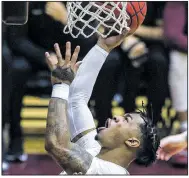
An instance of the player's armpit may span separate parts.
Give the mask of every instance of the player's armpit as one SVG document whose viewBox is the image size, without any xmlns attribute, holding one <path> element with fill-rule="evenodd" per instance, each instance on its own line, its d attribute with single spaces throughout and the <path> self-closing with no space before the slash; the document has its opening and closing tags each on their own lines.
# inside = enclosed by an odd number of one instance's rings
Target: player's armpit
<svg viewBox="0 0 189 178">
<path fill-rule="evenodd" d="M 93 159 L 93 156 L 90 154 L 85 150 L 76 144 L 75 143 L 71 143 L 68 149 L 63 148 L 58 146 L 54 147 L 51 151 L 51 154 L 53 157 L 58 163 L 65 171 L 67 174 L 71 174 L 72 175 L 75 173 L 79 173 L 86 174 L 86 173 L 90 167 Z"/>
</svg>

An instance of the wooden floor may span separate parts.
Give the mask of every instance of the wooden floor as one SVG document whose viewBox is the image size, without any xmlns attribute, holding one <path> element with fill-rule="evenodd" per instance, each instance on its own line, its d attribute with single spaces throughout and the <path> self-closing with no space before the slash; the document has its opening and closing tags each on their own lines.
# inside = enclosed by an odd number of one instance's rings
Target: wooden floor
<svg viewBox="0 0 189 178">
<path fill-rule="evenodd" d="M 11 164 L 10 169 L 3 174 L 8 175 L 58 175 L 62 171 L 60 167 L 49 157 L 44 149 L 44 132 L 46 124 L 47 109 L 49 98 L 42 98 L 30 96 L 25 96 L 23 102 L 23 107 L 21 115 L 23 119 L 21 124 L 23 128 L 25 137 L 24 142 L 24 149 L 27 154 L 29 154 L 29 160 L 25 163 L 17 163 Z M 159 161 L 149 168 L 139 166 L 135 164 L 132 164 L 129 169 L 131 175 L 187 175 L 187 168 L 177 168 L 173 167 L 166 162 Z M 170 105 L 170 101 L 166 100 L 164 106 L 162 110 L 162 115 L 165 120 L 169 124 L 171 118 L 175 117 L 175 111 L 173 110 L 170 111 L 170 118 L 168 118 L 167 113 L 167 109 Z M 112 102 L 113 107 L 112 112 L 115 114 L 120 114 L 125 113 L 123 109 L 117 106 L 116 102 Z M 136 104 L 139 109 L 143 100 L 146 105 L 148 100 L 144 97 L 138 97 L 136 100 Z"/>
<path fill-rule="evenodd" d="M 20 163 L 14 164 L 12 164 L 9 170 L 10 171 L 5 172 L 4 175 L 57 175 L 63 170 L 47 155 L 29 155 L 29 159 L 26 163 L 18 164 Z M 179 168 L 173 167 L 166 162 L 162 161 L 158 161 L 151 166 L 146 168 L 146 167 L 139 166 L 133 163 L 128 169 L 131 175 L 188 175 L 187 168 Z"/>
</svg>

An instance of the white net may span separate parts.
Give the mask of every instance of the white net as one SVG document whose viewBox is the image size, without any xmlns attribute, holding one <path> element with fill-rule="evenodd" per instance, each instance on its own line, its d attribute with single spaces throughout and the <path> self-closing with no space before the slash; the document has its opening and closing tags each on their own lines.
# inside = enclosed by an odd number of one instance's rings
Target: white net
<svg viewBox="0 0 189 178">
<path fill-rule="evenodd" d="M 69 33 L 71 34 L 73 38 L 77 38 L 80 35 L 85 36 L 83 37 L 88 38 L 91 36 L 95 33 L 97 33 L 103 37 L 105 38 L 113 33 L 115 34 L 116 33 L 121 34 L 124 29 L 130 30 L 129 29 L 127 22 L 129 19 L 129 17 L 126 11 L 127 2 L 68 2 L 67 4 L 68 18 L 67 24 L 64 29 L 64 33 L 68 34 Z"/>
</svg>

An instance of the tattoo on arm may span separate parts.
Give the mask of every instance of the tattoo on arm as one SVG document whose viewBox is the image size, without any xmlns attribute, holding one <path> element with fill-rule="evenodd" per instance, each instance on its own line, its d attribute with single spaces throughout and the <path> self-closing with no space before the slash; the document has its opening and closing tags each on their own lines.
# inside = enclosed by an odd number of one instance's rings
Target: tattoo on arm
<svg viewBox="0 0 189 178">
<path fill-rule="evenodd" d="M 48 112 L 47 122 L 46 133 L 46 147 L 47 147 L 49 143 L 49 149 L 47 148 L 47 149 L 49 152 L 58 163 L 68 174 L 72 174 L 76 172 L 81 172 L 85 174 L 89 168 L 92 162 L 93 156 L 88 153 L 88 152 L 70 141 L 69 131 L 67 123 L 67 116 L 66 112 L 67 102 L 64 100 L 56 98 L 51 98 L 49 105 Z"/>
<path fill-rule="evenodd" d="M 47 125 L 46 133 L 46 137 L 50 138 L 50 141 L 55 143 L 52 144 L 57 144 L 57 142 L 62 142 L 59 144 L 66 144 L 70 138 L 68 132 L 69 131 L 67 126 L 66 113 L 66 100 L 64 100 L 57 98 L 52 98 L 50 101 L 48 110 Z"/>
<path fill-rule="evenodd" d="M 53 156 L 61 167 L 65 170 L 67 174 L 71 174 L 71 175 L 76 172 L 82 172 L 83 174 L 87 174 L 86 173 L 90 167 L 91 164 L 93 159 L 93 156 L 89 154 L 86 150 L 82 149 L 81 147 L 76 144 L 73 143 L 69 149 L 64 149 L 63 151 L 62 147 L 57 147 L 54 149 L 52 154 Z"/>
</svg>

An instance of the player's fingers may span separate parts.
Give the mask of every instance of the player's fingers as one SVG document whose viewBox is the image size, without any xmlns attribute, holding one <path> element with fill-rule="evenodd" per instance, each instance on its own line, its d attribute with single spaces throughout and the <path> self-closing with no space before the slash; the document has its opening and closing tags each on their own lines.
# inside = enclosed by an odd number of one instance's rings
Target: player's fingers
<svg viewBox="0 0 189 178">
<path fill-rule="evenodd" d="M 78 58 L 78 57 L 80 50 L 80 46 L 77 46 L 75 49 L 71 59 L 71 66 L 73 67 L 75 65 Z"/>
<path fill-rule="evenodd" d="M 56 43 L 55 42 L 54 47 L 57 57 L 58 61 L 58 65 L 61 66 L 64 64 L 64 59 L 63 61 L 61 53 L 58 43 Z"/>
<path fill-rule="evenodd" d="M 172 156 L 168 154 L 165 156 L 165 160 L 168 161 L 171 157 Z"/>
<path fill-rule="evenodd" d="M 162 160 L 163 160 L 163 153 L 159 154 L 159 159 Z"/>
<path fill-rule="evenodd" d="M 161 157 L 162 151 L 160 149 L 157 153 L 157 159 L 161 159 Z"/>
<path fill-rule="evenodd" d="M 128 31 L 125 29 L 124 29 L 122 34 L 114 36 L 108 38 L 107 41 L 109 44 L 116 43 L 117 45 L 116 46 L 120 45 L 126 36 Z"/>
<path fill-rule="evenodd" d="M 76 68 L 80 68 L 79 67 L 82 63 L 82 61 L 78 61 L 75 65 Z"/>
<path fill-rule="evenodd" d="M 68 64 L 70 62 L 71 54 L 71 43 L 69 42 L 66 43 L 66 47 L 65 60 L 65 64 Z"/>
<path fill-rule="evenodd" d="M 167 161 L 170 159 L 171 155 L 171 154 L 164 152 L 163 157 L 164 160 Z"/>
<path fill-rule="evenodd" d="M 157 159 L 160 159 L 161 149 L 160 147 L 157 151 Z"/>
<path fill-rule="evenodd" d="M 158 156 L 158 159 L 163 160 L 164 155 L 165 153 L 163 149 L 161 148 L 160 148 L 157 153 L 158 154 L 157 158 Z"/>
<path fill-rule="evenodd" d="M 123 29 L 122 34 L 115 36 L 117 43 L 119 41 L 123 41 L 126 36 L 127 36 L 128 30 L 127 29 Z"/>
<path fill-rule="evenodd" d="M 47 51 L 45 54 L 46 62 L 51 71 L 55 69 L 56 68 L 56 64 L 54 64 L 49 53 Z"/>
<path fill-rule="evenodd" d="M 79 61 L 75 64 L 74 69 L 75 74 L 76 73 L 82 63 L 82 61 Z"/>
<path fill-rule="evenodd" d="M 126 30 L 126 28 L 123 29 L 121 36 L 120 34 L 121 38 L 125 38 L 127 35 L 130 29 L 128 26 Z"/>
<path fill-rule="evenodd" d="M 166 153 L 164 152 L 162 152 L 160 158 L 162 159 L 160 160 L 165 160 Z"/>
</svg>

